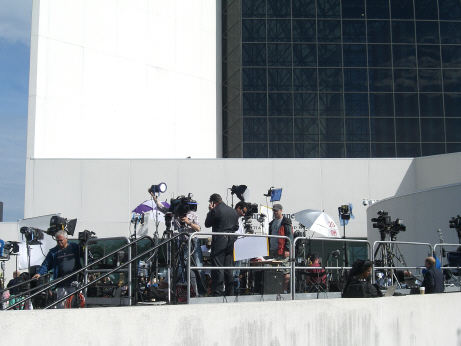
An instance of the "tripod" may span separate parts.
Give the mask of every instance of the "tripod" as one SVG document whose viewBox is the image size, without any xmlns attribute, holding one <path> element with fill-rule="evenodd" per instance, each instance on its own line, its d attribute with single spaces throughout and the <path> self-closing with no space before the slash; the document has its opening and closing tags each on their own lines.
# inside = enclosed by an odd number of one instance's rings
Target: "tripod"
<svg viewBox="0 0 461 346">
<path fill-rule="evenodd" d="M 404 257 L 397 244 L 391 243 L 380 243 L 375 251 L 374 256 L 375 263 L 377 263 L 384 267 L 407 267 Z M 397 277 L 394 269 L 383 269 L 384 276 L 382 286 L 387 286 L 386 278 L 391 278 L 391 282 L 396 282 L 400 287 L 400 283 Z M 381 241 L 385 241 L 386 233 L 380 231 L 381 235 Z M 391 236 L 391 241 L 396 241 L 396 236 Z"/>
</svg>

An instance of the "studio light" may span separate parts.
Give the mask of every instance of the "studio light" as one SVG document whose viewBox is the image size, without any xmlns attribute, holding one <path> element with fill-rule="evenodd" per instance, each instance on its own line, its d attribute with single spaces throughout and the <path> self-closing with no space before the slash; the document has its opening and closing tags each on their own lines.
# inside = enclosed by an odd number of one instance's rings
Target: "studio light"
<svg viewBox="0 0 461 346">
<path fill-rule="evenodd" d="M 249 198 L 249 190 L 246 185 L 233 185 L 231 189 L 231 194 L 235 194 L 241 201 L 244 201 Z"/>
<path fill-rule="evenodd" d="M 157 185 L 153 185 L 148 189 L 149 193 L 162 193 L 166 192 L 167 188 L 167 186 L 164 182 L 161 183 Z"/>
</svg>

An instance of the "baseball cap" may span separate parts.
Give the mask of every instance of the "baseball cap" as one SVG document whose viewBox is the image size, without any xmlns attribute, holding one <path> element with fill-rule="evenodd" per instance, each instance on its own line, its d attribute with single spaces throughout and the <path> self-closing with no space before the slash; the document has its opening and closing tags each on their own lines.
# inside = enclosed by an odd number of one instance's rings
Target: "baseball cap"
<svg viewBox="0 0 461 346">
<path fill-rule="evenodd" d="M 283 208 L 281 204 L 274 204 L 272 208 L 273 208 L 274 211 L 283 210 Z"/>
</svg>

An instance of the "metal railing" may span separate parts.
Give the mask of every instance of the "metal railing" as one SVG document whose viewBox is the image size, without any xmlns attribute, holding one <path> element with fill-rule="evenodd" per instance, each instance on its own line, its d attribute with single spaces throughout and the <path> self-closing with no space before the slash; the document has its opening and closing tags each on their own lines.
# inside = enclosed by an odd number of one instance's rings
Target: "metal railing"
<svg viewBox="0 0 461 346">
<path fill-rule="evenodd" d="M 258 234 L 232 233 L 216 232 L 195 232 L 190 235 L 188 240 L 187 273 L 187 303 L 190 304 L 190 292 L 191 274 L 191 270 L 233 270 L 245 268 L 243 269 L 248 270 L 274 270 L 275 267 L 233 267 L 197 267 L 195 266 L 191 267 L 190 258 L 191 243 L 193 238 L 199 235 L 212 236 L 233 236 L 237 238 L 240 237 L 249 237 L 270 238 L 285 239 L 289 242 L 290 246 L 290 253 L 289 257 L 290 261 L 293 261 L 293 250 L 292 252 L 293 246 L 292 240 L 286 236 L 262 235 Z M 281 267 L 277 269 L 288 269 L 290 272 L 290 287 L 292 286 L 292 282 L 294 279 L 293 270 L 293 266 L 290 265 L 289 267 Z"/>
<path fill-rule="evenodd" d="M 293 261 L 293 265 L 292 263 L 295 279 L 296 277 L 296 270 L 317 270 L 321 268 L 325 270 L 348 270 L 352 268 L 351 266 L 341 266 L 315 267 L 297 266 Z M 369 241 L 365 240 L 344 239 L 328 238 L 318 238 L 315 240 L 319 240 L 329 242 L 353 243 L 367 244 L 368 256 L 371 252 L 371 245 Z M 296 300 L 296 292 L 295 281 L 294 279 L 291 287 L 291 291 L 293 296 L 293 300 Z M 296 246 L 296 243 L 300 240 L 308 240 L 311 238 L 305 237 L 297 237 L 294 241 L 293 246 Z"/>
</svg>

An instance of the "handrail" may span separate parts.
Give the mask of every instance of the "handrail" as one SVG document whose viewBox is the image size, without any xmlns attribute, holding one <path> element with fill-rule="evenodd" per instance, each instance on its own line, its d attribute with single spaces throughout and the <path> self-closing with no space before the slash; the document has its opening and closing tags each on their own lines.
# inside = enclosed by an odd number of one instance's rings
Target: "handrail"
<svg viewBox="0 0 461 346">
<path fill-rule="evenodd" d="M 5 291 L 13 289 L 21 286 L 26 285 L 31 282 L 37 280 L 32 278 L 27 280 L 12 286 L 5 288 L 1 290 L 0 289 L 0 294 L 4 292 Z M 24 294 L 29 292 L 36 289 L 37 288 L 32 288 L 32 289 L 22 292 L 20 292 Z M 52 274 L 48 273 L 43 275 L 44 277 Z"/>
<path fill-rule="evenodd" d="M 349 242 L 354 243 L 363 243 L 367 244 L 368 255 L 372 254 L 371 253 L 371 245 L 369 241 L 367 240 L 352 239 L 338 238 L 316 238 L 316 240 L 326 241 L 333 242 L 340 242 L 345 243 Z M 297 267 L 294 262 L 293 264 L 294 270 L 296 276 L 296 270 L 306 270 L 304 269 L 312 270 L 321 268 L 326 269 L 349 269 L 353 268 L 349 266 L 335 267 Z M 294 246 L 296 246 L 297 241 L 300 240 L 308 240 L 312 238 L 306 237 L 298 237 L 294 239 L 293 247 Z M 294 300 L 296 300 L 296 291 L 293 283 L 292 289 L 293 299 Z"/>
<path fill-rule="evenodd" d="M 100 258 L 88 265 L 83 267 L 78 270 L 68 274 L 61 278 L 52 281 L 44 285 L 45 287 L 26 298 L 8 307 L 6 310 L 9 310 L 22 303 L 41 293 L 67 279 L 83 271 L 105 259 L 113 255 L 119 251 L 136 243 L 141 240 L 145 239 L 149 239 L 153 243 L 152 237 L 147 236 L 143 236 L 130 243 L 127 244 Z M 58 303 L 72 295 L 76 293 L 74 291 L 73 293 L 58 301 L 54 302 L 45 308 L 45 309 Z M 89 283 L 85 288 L 101 280 L 105 276 L 101 276 L 95 280 Z M 0 304 L 4 302 L 11 300 L 9 299 L 0 301 Z M 86 242 L 93 240 L 100 238 L 91 238 Z M 82 288 L 77 289 L 81 290 Z M 151 249 L 148 250 L 151 251 Z"/>
<path fill-rule="evenodd" d="M 189 234 L 185 234 L 189 235 L 188 244 L 187 269 L 187 303 L 190 304 L 190 296 L 191 270 L 200 270 L 204 269 L 209 270 L 228 270 L 237 268 L 235 267 L 191 267 L 190 253 L 191 249 L 191 242 L 193 238 L 199 235 L 214 236 L 233 236 L 237 238 L 242 236 L 245 237 L 255 237 L 270 238 L 287 239 L 290 243 L 290 250 L 289 261 L 294 261 L 293 255 L 293 244 L 291 239 L 287 236 L 278 236 L 270 235 L 254 234 L 238 233 L 216 232 L 196 232 Z M 294 279 L 292 264 L 290 267 L 286 267 L 283 269 L 290 269 L 290 288 Z M 268 268 L 258 267 L 253 269 L 250 267 L 245 269 L 252 270 L 264 270 L 275 269 L 273 268 Z M 183 235 L 186 233 L 182 233 Z"/>
</svg>

